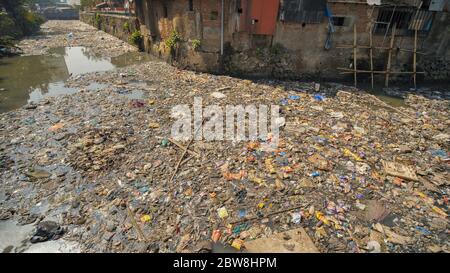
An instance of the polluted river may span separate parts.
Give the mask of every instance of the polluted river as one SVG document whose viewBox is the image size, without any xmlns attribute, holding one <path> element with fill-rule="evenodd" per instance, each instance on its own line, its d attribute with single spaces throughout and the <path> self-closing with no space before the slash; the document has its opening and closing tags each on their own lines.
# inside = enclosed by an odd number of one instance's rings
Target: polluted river
<svg viewBox="0 0 450 273">
<path fill-rule="evenodd" d="M 65 86 L 65 81 L 71 77 L 76 77 L 83 74 L 97 72 L 109 71 L 120 67 L 124 67 L 132 64 L 149 60 L 149 55 L 137 52 L 126 53 L 117 57 L 110 58 L 99 56 L 94 53 L 87 47 L 63 47 L 50 50 L 49 54 L 41 55 L 12 57 L 8 58 L 0 59 L 0 101 L 0 112 L 4 112 L 19 108 L 30 102 L 40 102 L 44 97 L 77 93 L 78 89 Z M 90 90 L 97 90 L 103 86 L 93 84 L 87 88 Z"/>
<path fill-rule="evenodd" d="M 182 70 L 142 53 L 127 43 L 78 21 L 49 21 L 43 25 L 41 35 L 20 41 L 24 55 L 0 60 L 0 252 L 349 252 L 353 253 L 408 252 L 449 252 L 450 248 L 448 219 L 450 116 L 448 87 L 414 89 L 400 87 L 371 92 L 341 84 L 239 78 Z M 203 107 L 213 106 L 222 109 L 229 105 L 276 105 L 281 118 L 273 120 L 281 129 L 277 148 L 272 147 L 273 136 L 242 141 L 200 139 L 193 142 L 174 139 L 172 133 L 181 106 L 194 112 L 193 103 L 201 100 Z"/>
</svg>

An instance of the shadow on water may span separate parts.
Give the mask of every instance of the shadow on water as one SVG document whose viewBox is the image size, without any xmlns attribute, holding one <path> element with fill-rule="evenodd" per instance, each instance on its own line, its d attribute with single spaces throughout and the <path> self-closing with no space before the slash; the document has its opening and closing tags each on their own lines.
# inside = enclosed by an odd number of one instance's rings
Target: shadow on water
<svg viewBox="0 0 450 273">
<path fill-rule="evenodd" d="M 64 47 L 51 50 L 48 55 L 30 56 L 19 56 L 0 59 L 0 75 L 2 75 L 0 82 L 0 112 L 4 112 L 19 108 L 29 102 L 36 102 L 48 96 L 52 96 L 77 93 L 79 89 L 65 87 L 64 82 L 71 76 L 75 76 L 87 73 L 108 71 L 140 62 L 150 60 L 150 56 L 143 53 L 133 52 L 114 58 L 106 58 L 100 57 L 93 53 L 89 48 L 79 47 Z M 97 85 L 91 88 L 98 89 Z"/>
<path fill-rule="evenodd" d="M 375 83 L 374 88 L 371 87 L 371 83 L 367 80 L 358 82 L 357 88 L 353 87 L 353 82 L 346 81 L 338 81 L 319 79 L 315 80 L 312 78 L 296 80 L 283 79 L 260 77 L 248 77 L 239 75 L 238 78 L 250 81 L 254 83 L 269 86 L 273 88 L 281 88 L 288 92 L 298 92 L 310 94 L 323 94 L 328 97 L 334 97 L 339 90 L 348 91 L 365 92 L 373 95 L 389 105 L 395 107 L 402 107 L 406 106 L 405 99 L 409 94 L 414 94 L 422 96 L 428 99 L 439 100 L 450 100 L 450 81 L 447 80 L 419 83 L 416 90 L 411 83 L 406 81 L 397 81 L 391 83 L 391 87 L 387 88 L 380 83 Z M 314 83 L 320 83 L 320 91 L 314 90 Z"/>
</svg>

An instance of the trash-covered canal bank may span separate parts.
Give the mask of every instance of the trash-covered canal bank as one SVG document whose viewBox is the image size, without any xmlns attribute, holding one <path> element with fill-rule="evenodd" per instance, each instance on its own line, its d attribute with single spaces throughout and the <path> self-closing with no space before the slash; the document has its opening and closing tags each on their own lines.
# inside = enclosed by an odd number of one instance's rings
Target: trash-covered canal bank
<svg viewBox="0 0 450 273">
<path fill-rule="evenodd" d="M 395 107 L 366 92 L 339 84 L 287 82 L 268 80 L 253 81 L 181 70 L 161 62 L 150 60 L 113 70 L 69 76 L 65 84 L 66 88 L 73 88 L 77 93 L 44 98 L 15 110 L 0 114 L 0 220 L 0 229 L 10 229 L 13 222 L 27 228 L 16 241 L 1 244 L 3 252 L 21 251 L 23 244 L 37 245 L 60 241 L 74 243 L 67 252 L 322 252 L 446 252 L 450 251 L 448 218 L 450 121 L 448 93 L 429 89 L 417 94 L 401 91 L 405 105 Z M 195 98 L 202 98 L 203 105 L 278 105 L 285 121 L 280 132 L 280 142 L 276 150 L 266 148 L 270 138 L 239 142 L 223 141 L 175 141 L 171 139 L 171 129 L 175 119 L 171 117 L 171 109 L 177 105 L 193 105 Z M 108 37 L 111 48 L 118 48 L 124 42 Z M 83 44 L 79 45 L 101 53 L 95 44 Z M 55 28 L 62 33 L 72 32 L 57 23 Z M 37 47 L 48 42 L 26 41 Z M 48 41 L 65 35 L 52 36 L 50 26 Z M 86 34 L 73 32 L 73 39 Z"/>
</svg>

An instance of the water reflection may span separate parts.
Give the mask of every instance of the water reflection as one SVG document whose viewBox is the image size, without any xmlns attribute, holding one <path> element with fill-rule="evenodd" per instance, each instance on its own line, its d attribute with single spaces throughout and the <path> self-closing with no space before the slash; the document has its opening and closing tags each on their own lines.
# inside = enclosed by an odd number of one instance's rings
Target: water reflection
<svg viewBox="0 0 450 273">
<path fill-rule="evenodd" d="M 151 60 L 148 54 L 134 52 L 125 54 L 116 58 L 103 58 L 96 55 L 89 48 L 79 47 L 66 47 L 52 50 L 48 55 L 13 57 L 0 59 L 0 112 L 6 112 L 21 107 L 30 101 L 37 102 L 47 96 L 52 96 L 76 93 L 78 89 L 65 87 L 64 82 L 71 76 L 76 76 L 86 73 L 108 71 L 116 68 L 130 65 L 139 62 Z M 98 89 L 98 86 L 93 86 L 92 89 Z"/>
</svg>

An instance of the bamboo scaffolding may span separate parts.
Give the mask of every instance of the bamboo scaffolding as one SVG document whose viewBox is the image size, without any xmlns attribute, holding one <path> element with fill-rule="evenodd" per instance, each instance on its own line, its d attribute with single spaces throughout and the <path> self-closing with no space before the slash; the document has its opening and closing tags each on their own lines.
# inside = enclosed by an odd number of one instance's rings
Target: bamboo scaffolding
<svg viewBox="0 0 450 273">
<path fill-rule="evenodd" d="M 353 67 L 347 68 L 338 67 L 337 70 L 341 70 L 340 74 L 353 74 L 355 88 L 358 82 L 357 77 L 357 73 L 366 73 L 371 75 L 371 85 L 374 89 L 374 82 L 375 74 L 385 74 L 385 86 L 388 87 L 391 74 L 392 75 L 399 75 L 403 74 L 408 75 L 413 75 L 414 83 L 414 87 L 417 88 L 417 74 L 425 74 L 425 72 L 417 72 L 417 54 L 426 55 L 426 53 L 418 52 L 418 29 L 415 27 L 414 40 L 414 49 L 409 49 L 401 48 L 401 45 L 396 48 L 395 49 L 396 41 L 398 45 L 397 32 L 397 23 L 392 24 L 392 29 L 391 27 L 391 23 L 387 23 L 388 29 L 391 28 L 391 38 L 389 47 L 379 46 L 374 46 L 373 32 L 375 26 L 372 20 L 371 23 L 369 33 L 369 45 L 358 45 L 357 38 L 357 27 L 354 23 L 353 45 L 347 44 L 335 46 L 336 48 L 347 49 L 353 49 Z M 409 52 L 413 53 L 413 71 L 392 71 L 392 63 L 394 51 Z M 386 70 L 382 71 L 378 71 L 374 70 L 374 50 L 387 50 L 388 52 Z M 369 49 L 370 70 L 366 70 L 358 69 L 357 65 L 358 63 L 358 49 Z"/>
<path fill-rule="evenodd" d="M 387 88 L 389 85 L 389 81 L 391 66 L 392 56 L 392 52 L 394 45 L 395 41 L 396 25 L 395 23 L 392 29 L 392 32 L 390 44 L 390 47 L 388 55 L 387 67 L 386 70 L 385 85 Z"/>
<path fill-rule="evenodd" d="M 418 32 L 418 28 L 417 24 L 415 24 L 414 29 L 415 30 L 414 35 L 414 43 L 413 62 L 413 68 L 414 76 L 413 74 L 414 84 L 414 88 L 417 89 L 417 46 Z M 416 15 L 414 18 L 416 20 L 418 16 L 420 10 L 423 4 L 423 2 L 422 0 L 417 8 Z"/>
</svg>

